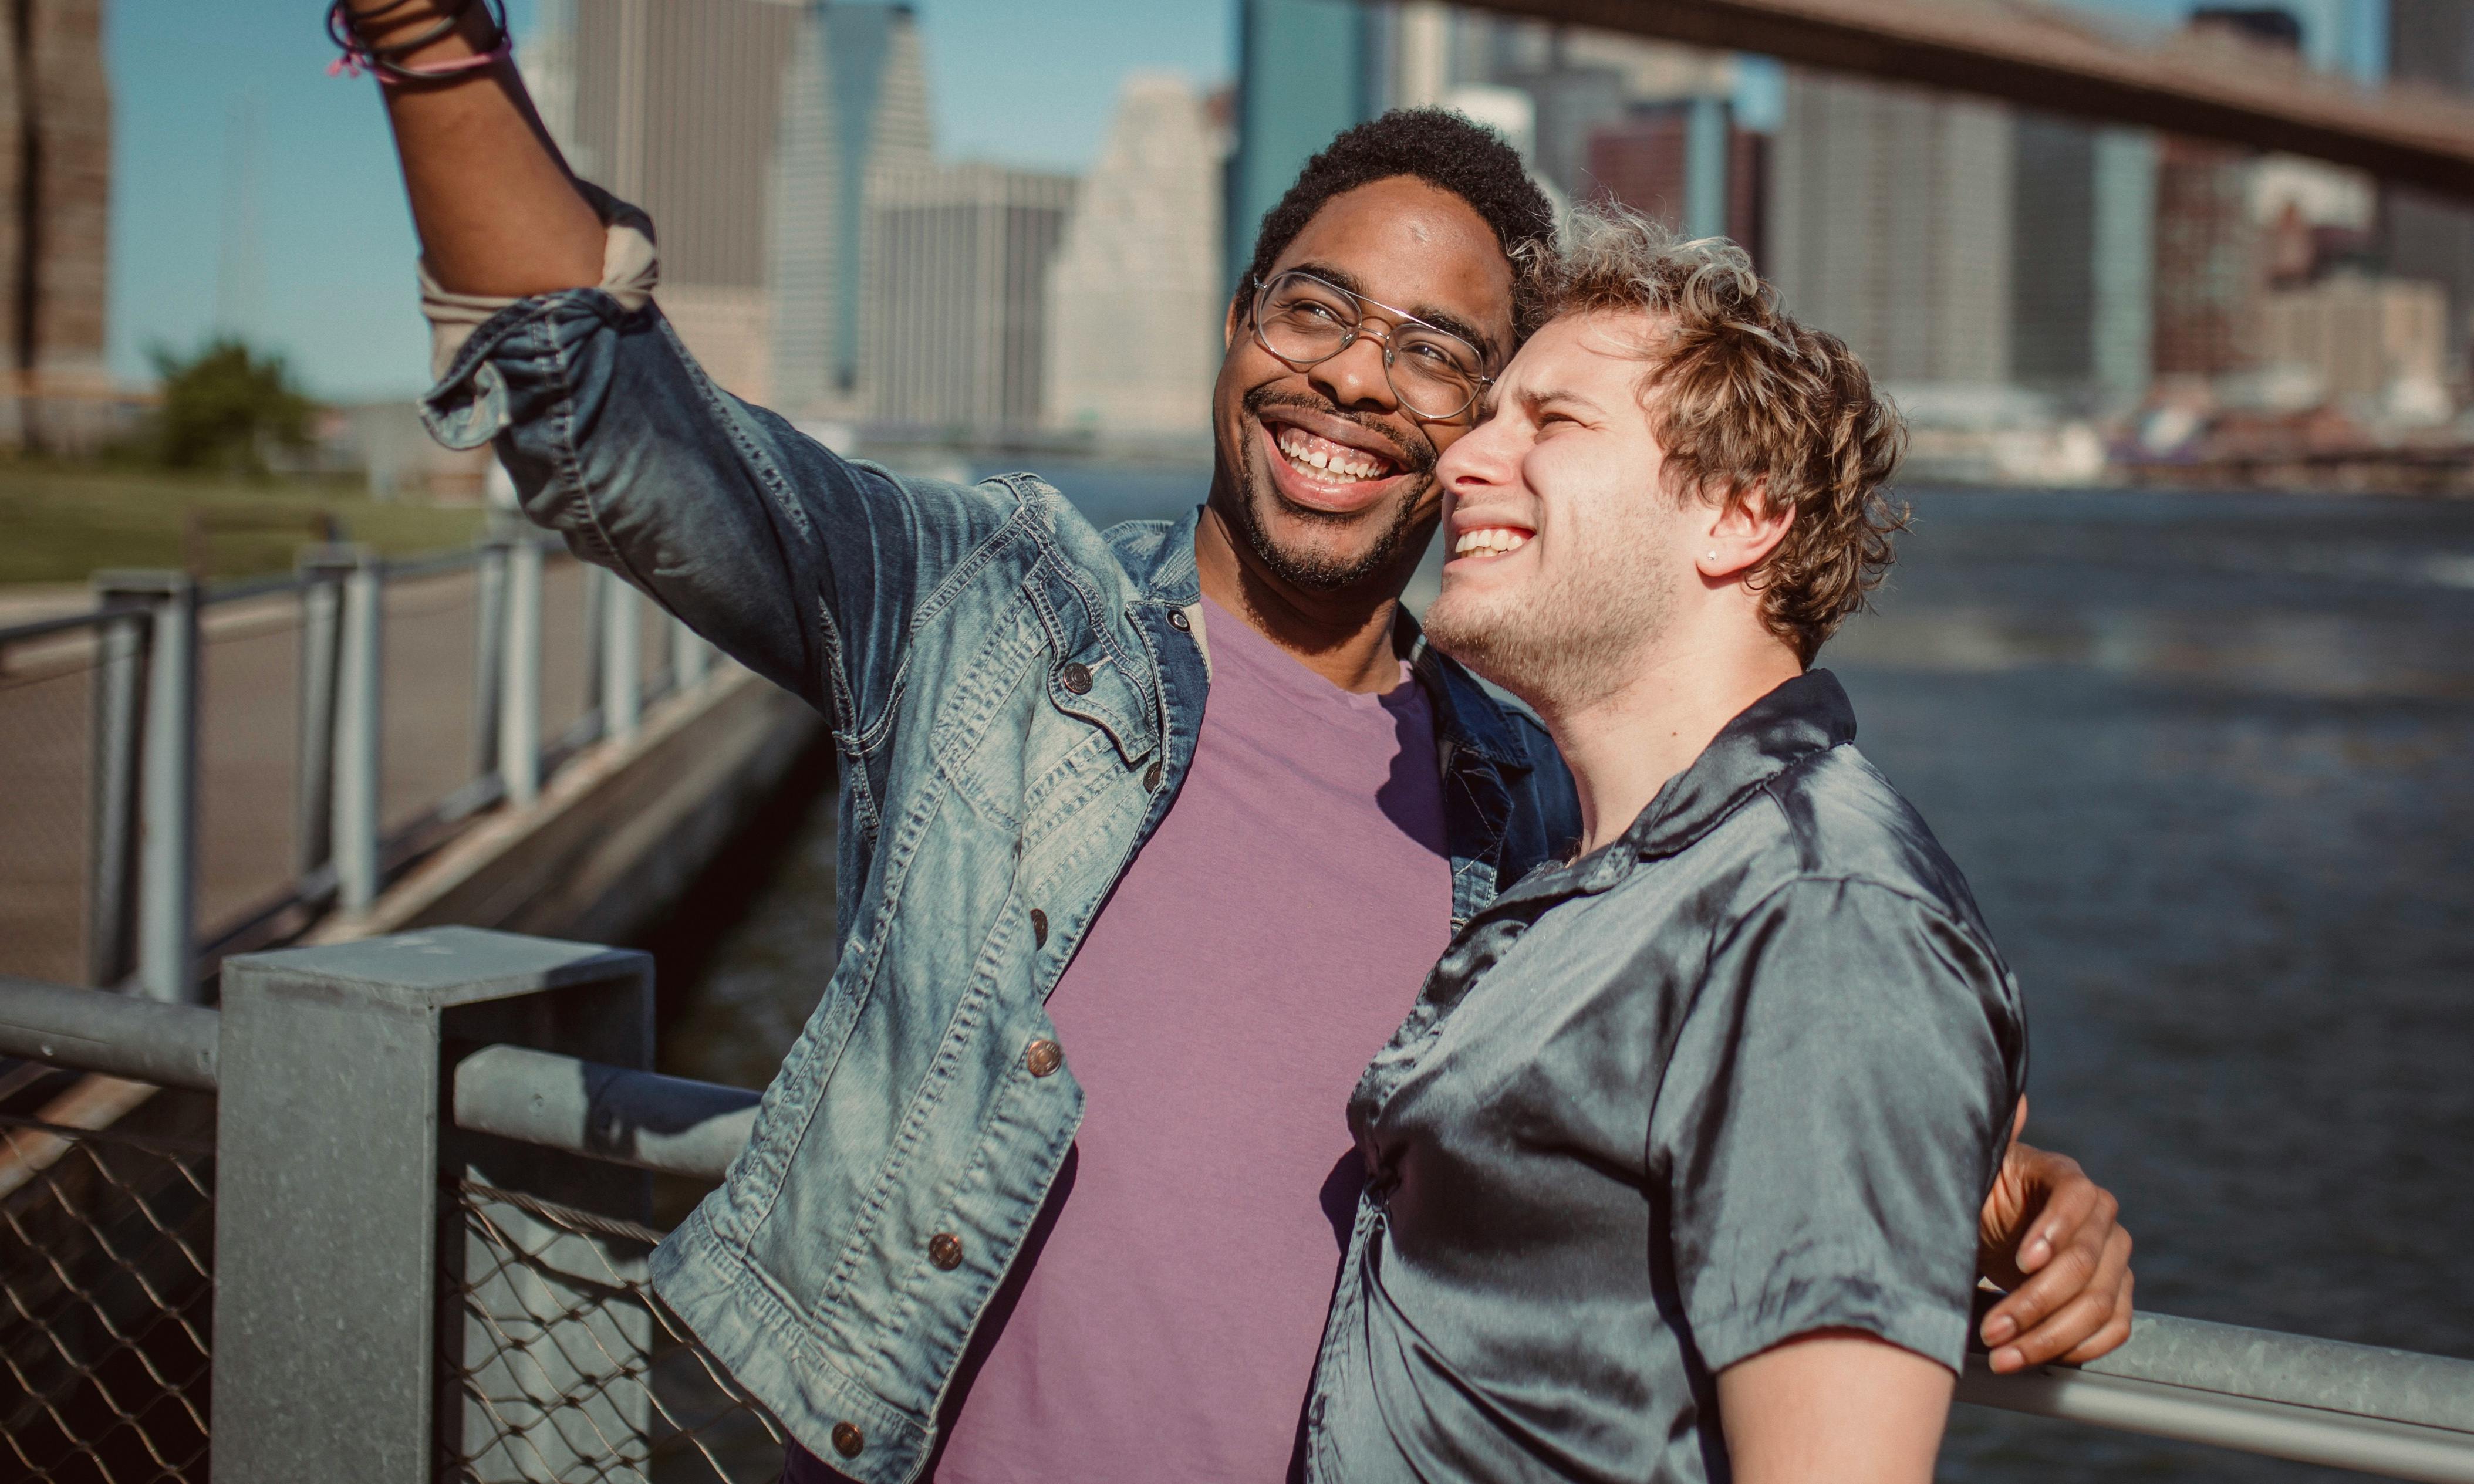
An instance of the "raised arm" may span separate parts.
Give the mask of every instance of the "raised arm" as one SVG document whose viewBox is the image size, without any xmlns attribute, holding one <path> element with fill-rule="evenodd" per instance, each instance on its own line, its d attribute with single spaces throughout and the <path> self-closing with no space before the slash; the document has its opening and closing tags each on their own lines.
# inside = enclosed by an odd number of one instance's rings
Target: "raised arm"
<svg viewBox="0 0 2474 1484">
<path fill-rule="evenodd" d="M 431 431 L 451 447 L 494 446 L 529 518 L 561 534 L 576 555 L 616 571 L 724 651 L 838 720 L 849 736 L 870 733 L 891 706 L 917 602 L 1015 513 L 1008 491 L 898 478 L 878 467 L 842 459 L 780 417 L 746 403 L 711 381 L 650 299 L 655 225 L 575 180 L 544 132 L 510 60 L 383 86 L 430 285 L 424 307 L 439 326 L 437 384 L 423 401 Z M 455 30 L 408 52 L 389 51 L 458 12 L 458 0 L 346 0 L 364 15 L 359 39 L 403 68 L 433 72 L 497 50 L 500 39 L 480 4 L 466 4 Z"/>
<path fill-rule="evenodd" d="M 488 67 L 449 74 L 438 81 L 382 87 L 400 156 L 413 217 L 433 278 L 456 293 L 517 297 L 595 284 L 601 278 L 604 232 L 596 214 L 575 189 L 567 167 L 546 133 L 512 60 L 502 58 Z M 356 25 L 364 41 L 381 49 L 419 37 L 454 11 L 454 0 L 346 0 Z M 450 33 L 398 59 L 406 67 L 429 68 L 478 55 L 498 41 L 484 7 L 473 3 Z"/>
</svg>

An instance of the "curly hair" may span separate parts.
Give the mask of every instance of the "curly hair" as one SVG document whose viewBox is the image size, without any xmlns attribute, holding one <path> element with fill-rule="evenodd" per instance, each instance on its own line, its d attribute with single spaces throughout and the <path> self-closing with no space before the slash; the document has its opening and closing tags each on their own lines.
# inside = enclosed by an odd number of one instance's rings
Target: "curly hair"
<svg viewBox="0 0 2474 1484">
<path fill-rule="evenodd" d="M 1664 455 L 1661 481 L 1670 495 L 1793 508 L 1789 530 L 1748 578 L 1766 626 L 1808 663 L 1847 616 L 1862 609 L 1894 560 L 1893 535 L 1906 527 L 1908 512 L 1883 493 L 1904 451 L 1904 422 L 1844 342 L 1789 318 L 1775 288 L 1758 277 L 1744 250 L 1721 237 L 1687 241 L 1639 212 L 1606 203 L 1582 208 L 1569 221 L 1548 300 L 1552 313 L 1646 313 L 1654 323 L 1637 392 Z"/>
<path fill-rule="evenodd" d="M 1515 284 L 1513 322 L 1516 346 L 1544 322 L 1542 287 L 1551 268 L 1555 214 L 1549 201 L 1529 177 L 1516 151 L 1500 134 L 1453 110 L 1422 108 L 1396 109 L 1345 131 L 1308 163 L 1260 225 L 1250 264 L 1235 288 L 1233 302 L 1242 309 L 1253 288 L 1319 210 L 1333 198 L 1360 186 L 1395 177 L 1411 176 L 1460 198 L 1489 224 L 1513 266 Z"/>
</svg>

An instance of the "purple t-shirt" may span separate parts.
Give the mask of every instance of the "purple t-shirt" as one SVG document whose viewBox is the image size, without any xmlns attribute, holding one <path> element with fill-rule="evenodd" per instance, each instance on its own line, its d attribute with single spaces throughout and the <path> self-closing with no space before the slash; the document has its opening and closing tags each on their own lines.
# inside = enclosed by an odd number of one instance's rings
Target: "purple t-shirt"
<svg viewBox="0 0 2474 1484">
<path fill-rule="evenodd" d="M 1304 667 L 1236 615 L 1204 602 L 1212 681 L 1194 762 L 1171 811 L 1117 885 L 1047 1004 L 1087 1105 L 1069 1163 L 964 1368 L 934 1477 L 938 1484 L 1274 1484 L 1287 1475 L 1346 1229 L 1363 1178 L 1344 1111 L 1363 1068 L 1406 1016 L 1424 974 L 1449 941 L 1451 891 L 1431 707 L 1411 680 L 1381 696 L 1345 692 Z"/>
</svg>

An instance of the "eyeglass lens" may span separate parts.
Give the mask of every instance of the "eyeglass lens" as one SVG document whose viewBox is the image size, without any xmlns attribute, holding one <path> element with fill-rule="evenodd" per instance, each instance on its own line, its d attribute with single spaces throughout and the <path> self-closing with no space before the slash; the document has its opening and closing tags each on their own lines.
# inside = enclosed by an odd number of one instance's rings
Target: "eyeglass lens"
<svg viewBox="0 0 2474 1484">
<path fill-rule="evenodd" d="M 1266 347 L 1284 360 L 1301 366 L 1321 362 L 1347 348 L 1361 329 L 1361 313 L 1353 296 L 1312 275 L 1292 270 L 1270 280 L 1257 296 L 1257 329 Z M 1390 329 L 1386 368 L 1394 392 L 1405 408 L 1428 419 L 1448 419 L 1465 410 L 1478 395 L 1481 359 L 1474 347 L 1460 336 L 1404 318 Z"/>
</svg>

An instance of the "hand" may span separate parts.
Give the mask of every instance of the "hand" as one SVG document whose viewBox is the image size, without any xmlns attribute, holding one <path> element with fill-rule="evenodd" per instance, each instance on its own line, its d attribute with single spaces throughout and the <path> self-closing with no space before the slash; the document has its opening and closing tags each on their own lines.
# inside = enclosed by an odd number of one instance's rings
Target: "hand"
<svg viewBox="0 0 2474 1484">
<path fill-rule="evenodd" d="M 2129 1336 L 2133 1309 L 2132 1239 L 2116 1222 L 2118 1200 L 2088 1178 L 2074 1160 L 2018 1142 L 2028 1110 L 2023 1096 L 2014 1120 L 2012 1141 L 1979 1222 L 1979 1272 L 2009 1293 L 1986 1313 L 1981 1331 L 1993 1371 L 2004 1375 L 2053 1361 L 2080 1363 L 2111 1352 Z"/>
</svg>

